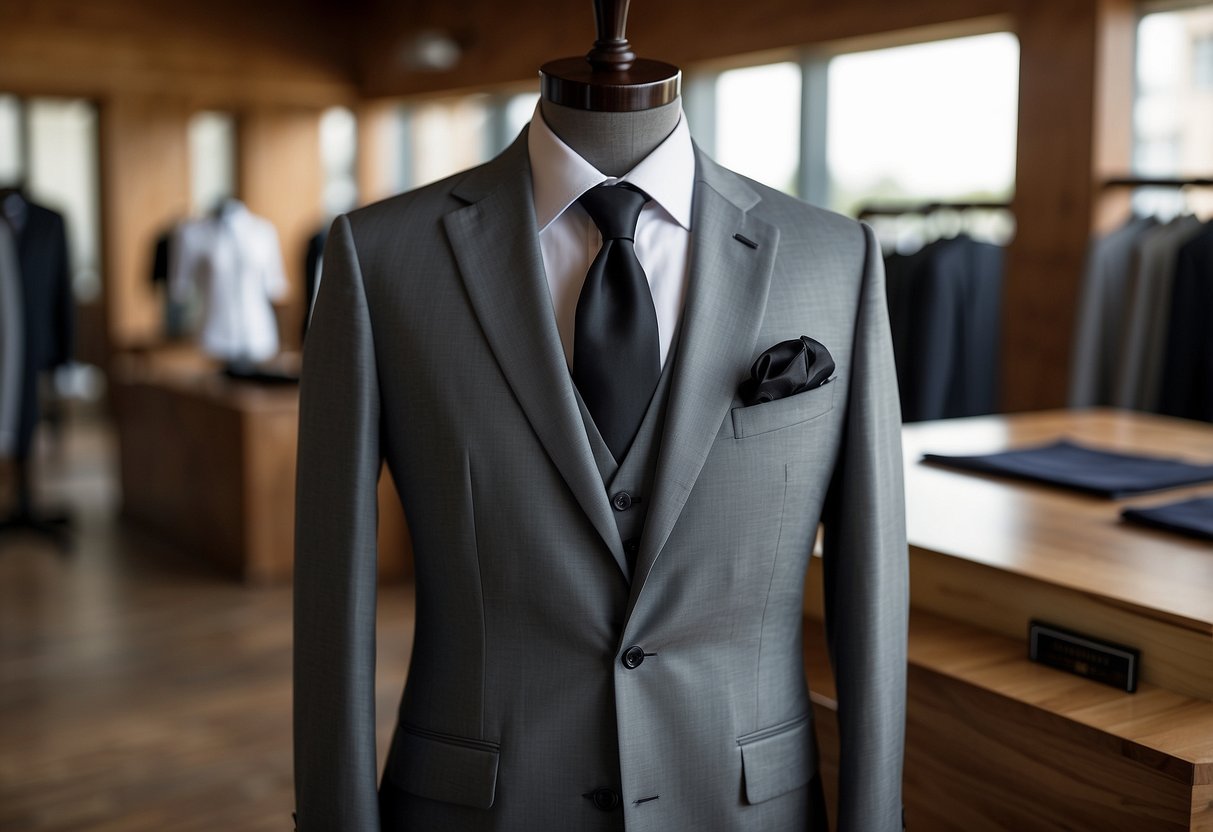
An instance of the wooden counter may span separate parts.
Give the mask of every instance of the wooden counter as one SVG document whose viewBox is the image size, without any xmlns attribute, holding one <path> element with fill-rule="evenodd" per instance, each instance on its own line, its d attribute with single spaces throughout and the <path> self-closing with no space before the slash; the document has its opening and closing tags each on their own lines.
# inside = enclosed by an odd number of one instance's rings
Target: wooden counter
<svg viewBox="0 0 1213 832">
<path fill-rule="evenodd" d="M 904 428 L 911 599 L 905 798 L 909 830 L 1213 830 L 1213 616 L 1213 544 L 1119 521 L 1119 511 L 1127 505 L 1151 506 L 1197 495 L 1213 495 L 1213 484 L 1112 501 L 1029 482 L 961 472 L 919 462 L 922 452 L 980 454 L 1067 438 L 1097 446 L 1213 462 L 1213 425 L 1112 410 L 1042 412 L 914 424 Z M 1140 690 L 1131 694 L 1031 662 L 1027 657 L 1027 629 L 1032 617 L 1140 648 L 1142 653 Z M 821 617 L 820 558 L 813 558 L 806 595 L 806 657 L 830 799 L 837 770 L 837 726 Z"/>
<path fill-rule="evenodd" d="M 1182 457 L 1199 463 L 1213 463 L 1213 425 L 1132 412 L 1094 410 L 1071 412 L 1061 411 L 925 423 L 905 427 L 907 518 L 915 605 L 1019 638 L 1026 637 L 1029 618 L 1036 617 L 1142 649 L 1142 679 L 1203 699 L 1213 699 L 1213 544 L 1120 521 L 1119 512 L 1125 505 L 1153 506 L 1192 496 L 1213 494 L 1212 484 L 1114 501 L 1047 486 L 970 474 L 918 462 L 923 452 L 980 453 L 1047 442 L 1064 436 L 1093 445 L 1124 451 Z"/>
<path fill-rule="evenodd" d="M 210 560 L 247 582 L 264 584 L 288 580 L 293 572 L 295 459 L 298 431 L 299 401 L 297 385 L 271 386 L 227 379 L 213 367 L 186 362 L 133 359 L 118 366 L 112 384 L 118 420 L 124 516 L 150 528 L 169 541 Z M 410 540 L 395 488 L 386 472 L 380 481 L 380 577 L 407 575 L 411 566 Z"/>
<path fill-rule="evenodd" d="M 1024 639 L 1014 639 L 916 609 L 911 612 L 903 795 L 909 832 L 1035 832 L 1039 830 L 1099 830 L 1103 832 L 1185 832 L 1213 829 L 1213 705 L 1145 683 L 1133 695 L 1028 661 Z M 827 658 L 824 628 L 818 619 L 806 618 L 805 662 L 812 694 L 831 824 L 836 820 L 838 749 L 835 689 Z"/>
</svg>

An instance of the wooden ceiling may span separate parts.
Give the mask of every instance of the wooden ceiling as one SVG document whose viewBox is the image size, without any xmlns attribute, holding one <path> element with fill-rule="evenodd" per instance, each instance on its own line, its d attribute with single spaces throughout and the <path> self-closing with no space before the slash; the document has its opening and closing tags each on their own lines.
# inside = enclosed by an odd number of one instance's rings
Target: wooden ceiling
<svg viewBox="0 0 1213 832">
<path fill-rule="evenodd" d="M 29 94 L 62 94 L 100 97 L 117 92 L 184 98 L 200 106 L 231 106 L 260 101 L 311 106 L 370 98 L 423 94 L 534 80 L 543 61 L 586 52 L 595 37 L 591 5 L 583 0 L 410 0 L 348 0 L 340 4 L 315 0 L 53 0 L 0 0 L 0 89 Z M 683 65 L 758 51 L 936 26 L 1009 13 L 1030 0 L 778 0 L 643 0 L 632 4 L 629 33 L 640 54 Z M 430 32 L 458 47 L 459 60 L 443 72 L 416 68 L 406 59 L 410 44 Z"/>
</svg>

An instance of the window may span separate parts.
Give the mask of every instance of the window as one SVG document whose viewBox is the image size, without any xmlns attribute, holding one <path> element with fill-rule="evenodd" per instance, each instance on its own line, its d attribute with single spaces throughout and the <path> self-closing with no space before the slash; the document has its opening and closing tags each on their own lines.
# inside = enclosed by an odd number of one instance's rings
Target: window
<svg viewBox="0 0 1213 832">
<path fill-rule="evenodd" d="M 797 63 L 785 62 L 724 71 L 715 79 L 715 157 L 722 165 L 779 190 L 795 195 L 799 193 L 801 85 L 801 69 Z"/>
<path fill-rule="evenodd" d="M 357 142 L 357 123 L 353 112 L 343 107 L 332 107 L 323 113 L 320 120 L 320 147 L 323 170 L 323 199 L 325 214 L 332 216 L 352 209 L 357 202 L 358 194 L 356 174 Z"/>
<path fill-rule="evenodd" d="M 511 95 L 504 106 L 504 122 L 507 141 L 512 141 L 530 120 L 540 97 L 538 92 Z"/>
<path fill-rule="evenodd" d="M 188 138 L 191 196 L 191 209 L 196 216 L 208 213 L 223 199 L 235 196 L 236 174 L 236 138 L 234 117 L 226 112 L 204 111 L 191 116 L 188 126 Z"/>
<path fill-rule="evenodd" d="M 471 95 L 432 101 L 410 106 L 406 110 L 409 164 L 407 187 L 416 187 L 433 182 L 485 161 L 489 157 L 490 127 L 489 97 L 485 95 Z"/>
<path fill-rule="evenodd" d="M 1213 176 L 1213 3 L 1195 8 L 1148 14 L 1141 18 L 1138 29 L 1136 70 L 1137 96 L 1134 108 L 1134 173 L 1144 176 L 1166 177 Z M 1196 206 L 1197 201 L 1211 201 L 1207 191 L 1186 195 L 1178 191 L 1141 189 L 1134 196 L 1135 209 L 1145 213 L 1173 213 L 1186 207 L 1201 210 L 1208 205 Z"/>
<path fill-rule="evenodd" d="M 24 101 L 25 130 L 29 143 L 24 179 L 30 198 L 64 215 L 74 290 L 78 299 L 86 301 L 94 299 L 100 294 L 100 233 L 96 107 L 91 102 L 80 99 L 50 98 L 31 98 Z"/>
<path fill-rule="evenodd" d="M 12 95 L 0 95 L 0 186 L 7 186 L 20 180 L 23 167 L 22 155 L 23 141 L 21 125 L 21 104 L 18 98 Z"/>
<path fill-rule="evenodd" d="M 932 200 L 997 201 L 1009 199 L 1015 181 L 1019 42 L 1010 33 L 995 33 L 836 56 L 828 64 L 827 162 L 830 182 L 830 207 L 853 216 L 862 204 Z"/>
</svg>

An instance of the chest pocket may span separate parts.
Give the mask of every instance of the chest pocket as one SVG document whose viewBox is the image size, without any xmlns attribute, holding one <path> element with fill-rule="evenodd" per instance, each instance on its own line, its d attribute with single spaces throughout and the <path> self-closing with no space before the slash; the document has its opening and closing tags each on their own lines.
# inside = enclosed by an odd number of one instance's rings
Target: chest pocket
<svg viewBox="0 0 1213 832">
<path fill-rule="evenodd" d="M 735 439 L 743 439 L 789 427 L 814 419 L 832 410 L 834 391 L 837 385 L 831 380 L 821 386 L 782 398 L 753 405 L 731 408 L 732 434 Z"/>
</svg>

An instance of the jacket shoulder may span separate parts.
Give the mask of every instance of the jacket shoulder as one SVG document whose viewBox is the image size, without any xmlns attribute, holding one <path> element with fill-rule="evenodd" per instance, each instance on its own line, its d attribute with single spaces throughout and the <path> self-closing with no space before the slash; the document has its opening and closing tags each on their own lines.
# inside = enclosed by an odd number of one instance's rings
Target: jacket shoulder
<svg viewBox="0 0 1213 832">
<path fill-rule="evenodd" d="M 758 217 L 780 228 L 781 239 L 805 239 L 811 243 L 835 246 L 853 247 L 862 252 L 866 246 L 864 224 L 857 220 L 839 213 L 807 202 L 746 177 L 741 177 L 761 198 L 751 211 Z"/>
</svg>

